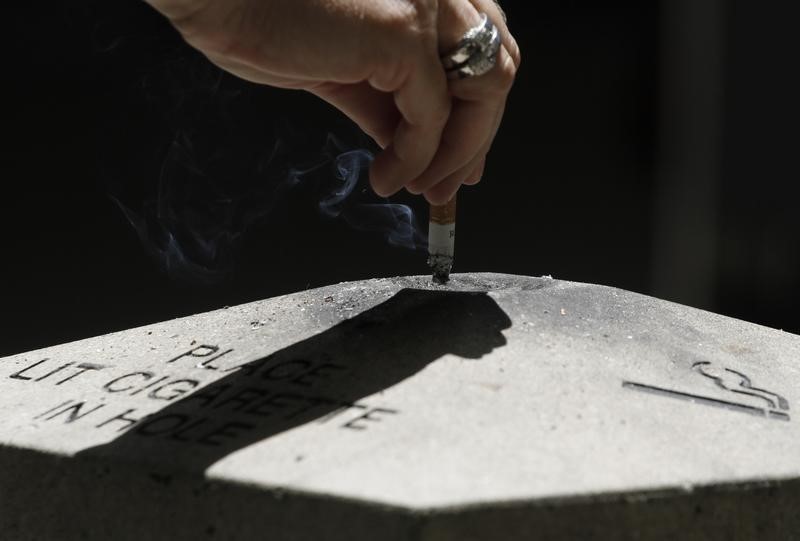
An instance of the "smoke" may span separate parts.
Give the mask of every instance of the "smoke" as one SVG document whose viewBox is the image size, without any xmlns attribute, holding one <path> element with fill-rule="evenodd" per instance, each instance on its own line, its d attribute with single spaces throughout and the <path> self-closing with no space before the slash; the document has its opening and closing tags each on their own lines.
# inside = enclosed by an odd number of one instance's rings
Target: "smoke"
<svg viewBox="0 0 800 541">
<path fill-rule="evenodd" d="M 223 72 L 186 44 L 162 18 L 144 3 L 125 1 L 123 13 L 97 2 L 98 23 L 92 34 L 97 66 L 105 90 L 97 119 L 100 173 L 107 191 L 137 235 L 146 252 L 175 281 L 211 285 L 233 277 L 245 241 L 256 227 L 260 234 L 282 235 L 285 228 L 277 221 L 291 219 L 277 212 L 288 206 L 306 205 L 326 219 L 342 221 L 351 227 L 404 249 L 425 250 L 425 242 L 409 206 L 378 197 L 369 188 L 368 170 L 372 157 L 364 136 L 309 96 L 248 83 Z M 336 132 L 350 135 L 346 140 L 319 131 L 319 125 L 335 126 Z"/>
<path fill-rule="evenodd" d="M 326 218 L 343 221 L 356 230 L 382 236 L 390 245 L 410 250 L 426 250 L 427 245 L 411 207 L 377 196 L 369 187 L 368 170 L 374 155 L 366 149 L 344 150 L 347 146 L 330 134 L 323 148 L 313 159 L 287 169 L 281 165 L 287 158 L 288 148 L 280 143 L 262 156 L 249 156 L 249 165 L 232 163 L 233 158 L 224 151 L 197 148 L 189 134 L 181 133 L 174 138 L 164 158 L 155 194 L 145 199 L 136 211 L 117 197 L 111 196 L 136 232 L 145 250 L 173 280 L 183 282 L 209 285 L 225 281 L 234 273 L 243 241 L 250 230 L 265 219 L 296 190 Z"/>
<path fill-rule="evenodd" d="M 426 238 L 422 235 L 411 206 L 392 202 L 388 199 L 378 197 L 368 188 L 368 181 L 364 180 L 364 174 L 368 169 L 374 156 L 368 151 L 361 149 L 339 153 L 333 161 L 333 180 L 319 202 L 319 209 L 326 217 L 341 218 L 353 228 L 362 231 L 381 233 L 389 244 L 411 250 L 427 250 Z M 328 143 L 338 148 L 337 140 L 330 135 Z"/>
</svg>

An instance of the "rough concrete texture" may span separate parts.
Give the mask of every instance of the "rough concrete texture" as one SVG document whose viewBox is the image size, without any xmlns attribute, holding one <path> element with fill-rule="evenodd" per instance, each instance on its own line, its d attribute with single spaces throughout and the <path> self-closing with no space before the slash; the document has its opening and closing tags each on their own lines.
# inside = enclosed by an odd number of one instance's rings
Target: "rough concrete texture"
<svg viewBox="0 0 800 541">
<path fill-rule="evenodd" d="M 429 277 L 384 279 L 336 285 L 0 359 L 0 539 L 324 539 L 449 540 L 492 539 L 800 539 L 800 416 L 800 337 L 613 288 L 538 278 L 490 274 L 455 275 L 448 287 L 431 285 Z"/>
</svg>

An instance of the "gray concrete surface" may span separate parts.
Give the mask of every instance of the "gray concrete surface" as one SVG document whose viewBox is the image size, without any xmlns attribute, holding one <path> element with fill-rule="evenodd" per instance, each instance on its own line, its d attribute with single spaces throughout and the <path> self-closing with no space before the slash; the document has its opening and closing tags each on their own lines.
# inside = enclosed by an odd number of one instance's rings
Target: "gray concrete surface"
<svg viewBox="0 0 800 541">
<path fill-rule="evenodd" d="M 396 540 L 553 539 L 800 539 L 800 417 L 800 337 L 617 289 L 550 279 L 491 274 L 455 275 L 449 287 L 433 286 L 425 276 L 340 284 L 0 359 L 0 539 L 379 539 Z"/>
</svg>

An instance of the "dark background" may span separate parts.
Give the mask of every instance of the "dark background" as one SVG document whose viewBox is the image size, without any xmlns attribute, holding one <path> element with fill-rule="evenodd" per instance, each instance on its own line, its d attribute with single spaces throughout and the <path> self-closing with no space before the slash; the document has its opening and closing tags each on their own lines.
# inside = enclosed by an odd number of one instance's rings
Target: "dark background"
<svg viewBox="0 0 800 541">
<path fill-rule="evenodd" d="M 113 2 L 57 2 L 10 8 L 6 41 L 2 230 L 4 235 L 0 356 L 339 281 L 427 272 L 424 253 L 391 246 L 383 234 L 356 230 L 347 220 L 321 215 L 317 204 L 329 190 L 336 153 L 370 146 L 368 141 L 337 113 L 306 94 L 259 87 L 223 75 L 182 43 L 169 26 L 142 1 L 120 0 Z M 661 297 L 794 332 L 800 331 L 796 302 L 800 274 L 798 192 L 798 108 L 796 8 L 736 0 L 595 2 L 579 0 L 558 2 L 505 2 L 510 24 L 523 50 L 524 62 L 482 184 L 460 192 L 456 271 L 507 272 L 605 284 Z M 415 198 L 399 197 L 417 211 L 424 229 L 427 207 Z M 362 202 L 369 196 L 359 188 L 353 197 Z M 331 133 L 339 143 L 325 143 Z"/>
</svg>

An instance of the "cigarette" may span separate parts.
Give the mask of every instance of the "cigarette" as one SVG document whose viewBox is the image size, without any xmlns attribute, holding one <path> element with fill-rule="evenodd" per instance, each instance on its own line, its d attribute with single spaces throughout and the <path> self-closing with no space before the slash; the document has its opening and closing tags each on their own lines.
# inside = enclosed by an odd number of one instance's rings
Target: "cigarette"
<svg viewBox="0 0 800 541">
<path fill-rule="evenodd" d="M 454 258 L 456 210 L 456 196 L 447 203 L 440 206 L 430 205 L 429 234 L 429 255 L 428 264 L 432 271 L 433 281 L 439 284 L 444 284 L 448 281 Z"/>
</svg>

